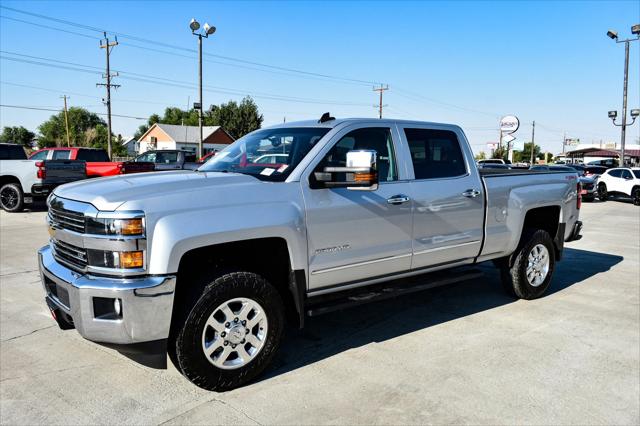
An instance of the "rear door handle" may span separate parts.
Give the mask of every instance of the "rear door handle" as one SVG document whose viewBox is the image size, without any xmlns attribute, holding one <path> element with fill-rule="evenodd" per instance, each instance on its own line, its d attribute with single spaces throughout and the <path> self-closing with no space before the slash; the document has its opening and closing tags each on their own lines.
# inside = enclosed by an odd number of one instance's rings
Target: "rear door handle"
<svg viewBox="0 0 640 426">
<path fill-rule="evenodd" d="M 410 201 L 410 197 L 407 196 L 403 194 L 399 194 L 390 197 L 387 199 L 387 203 L 390 204 L 395 205 L 399 205 L 407 202 Z"/>
<path fill-rule="evenodd" d="M 463 196 L 470 198 L 474 198 L 480 195 L 480 191 L 473 189 L 469 189 L 462 193 Z"/>
</svg>

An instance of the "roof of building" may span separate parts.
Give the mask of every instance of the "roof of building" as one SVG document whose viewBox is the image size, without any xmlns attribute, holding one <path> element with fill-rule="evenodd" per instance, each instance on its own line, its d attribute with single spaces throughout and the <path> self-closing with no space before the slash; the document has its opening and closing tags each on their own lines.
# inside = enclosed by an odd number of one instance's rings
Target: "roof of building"
<svg viewBox="0 0 640 426">
<path fill-rule="evenodd" d="M 616 149 L 604 149 L 596 148 L 590 147 L 592 148 L 575 149 L 577 150 L 568 151 L 564 154 L 567 156 L 570 156 L 578 154 L 587 154 L 593 157 L 610 157 L 615 158 L 620 155 L 620 150 Z M 625 157 L 629 156 L 633 157 L 640 156 L 640 149 L 625 149 Z"/>
<path fill-rule="evenodd" d="M 168 135 L 172 139 L 177 142 L 196 143 L 199 141 L 199 126 L 190 126 L 174 125 L 157 123 L 156 125 Z M 206 139 L 221 128 L 220 126 L 203 126 L 203 139 Z"/>
</svg>

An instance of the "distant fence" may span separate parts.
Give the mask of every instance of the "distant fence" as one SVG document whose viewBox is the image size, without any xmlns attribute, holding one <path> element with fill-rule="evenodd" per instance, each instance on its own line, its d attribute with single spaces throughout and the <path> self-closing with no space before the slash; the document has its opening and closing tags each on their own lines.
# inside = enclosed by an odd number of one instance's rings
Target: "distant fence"
<svg viewBox="0 0 640 426">
<path fill-rule="evenodd" d="M 133 156 L 129 156 L 125 157 L 112 157 L 112 161 L 118 162 L 122 162 L 131 161 L 136 157 Z"/>
</svg>

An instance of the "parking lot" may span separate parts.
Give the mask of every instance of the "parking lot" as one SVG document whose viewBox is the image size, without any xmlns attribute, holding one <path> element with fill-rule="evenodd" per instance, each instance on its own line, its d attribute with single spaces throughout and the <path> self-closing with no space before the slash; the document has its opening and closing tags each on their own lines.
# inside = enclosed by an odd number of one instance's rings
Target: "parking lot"
<svg viewBox="0 0 640 426">
<path fill-rule="evenodd" d="M 255 383 L 227 393 L 206 392 L 190 384 L 171 365 L 167 371 L 144 368 L 112 350 L 82 339 L 75 331 L 59 331 L 46 308 L 37 270 L 36 250 L 48 240 L 43 210 L 16 214 L 0 213 L 1 250 L 0 317 L 0 419 L 3 424 L 167 423 L 172 424 L 404 424 L 408 423 L 541 424 L 638 424 L 640 420 L 640 208 L 623 201 L 584 203 L 581 213 L 584 222 L 583 239 L 567 245 L 563 261 L 559 263 L 549 295 L 536 301 L 515 301 L 504 294 L 494 267 L 485 266 L 485 278 L 311 319 L 304 331 L 291 330 L 274 366 Z"/>
</svg>

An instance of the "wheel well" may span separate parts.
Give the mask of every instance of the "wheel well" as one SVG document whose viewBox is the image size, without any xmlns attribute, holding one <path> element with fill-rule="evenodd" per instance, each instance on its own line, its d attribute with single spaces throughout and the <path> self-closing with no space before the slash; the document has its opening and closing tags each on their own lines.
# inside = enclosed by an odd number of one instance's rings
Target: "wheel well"
<svg viewBox="0 0 640 426">
<path fill-rule="evenodd" d="M 217 272 L 232 271 L 244 271 L 256 273 L 264 278 L 278 290 L 286 308 L 287 317 L 297 322 L 298 317 L 292 295 L 289 289 L 289 282 L 291 270 L 291 264 L 286 240 L 279 238 L 263 238 L 212 245 L 190 250 L 182 256 L 178 269 L 176 291 L 174 302 L 174 311 L 190 309 L 199 298 L 212 275 Z"/>
<path fill-rule="evenodd" d="M 17 177 L 8 175 L 6 175 L 0 177 L 0 187 L 6 185 L 4 184 L 14 183 L 18 184 L 21 188 L 21 185 L 19 180 Z"/>
<path fill-rule="evenodd" d="M 546 207 L 540 207 L 529 210 L 526 214 L 523 226 L 523 231 L 528 228 L 541 229 L 547 231 L 552 238 L 555 238 L 558 228 L 560 220 L 560 206 L 548 206 Z"/>
</svg>

